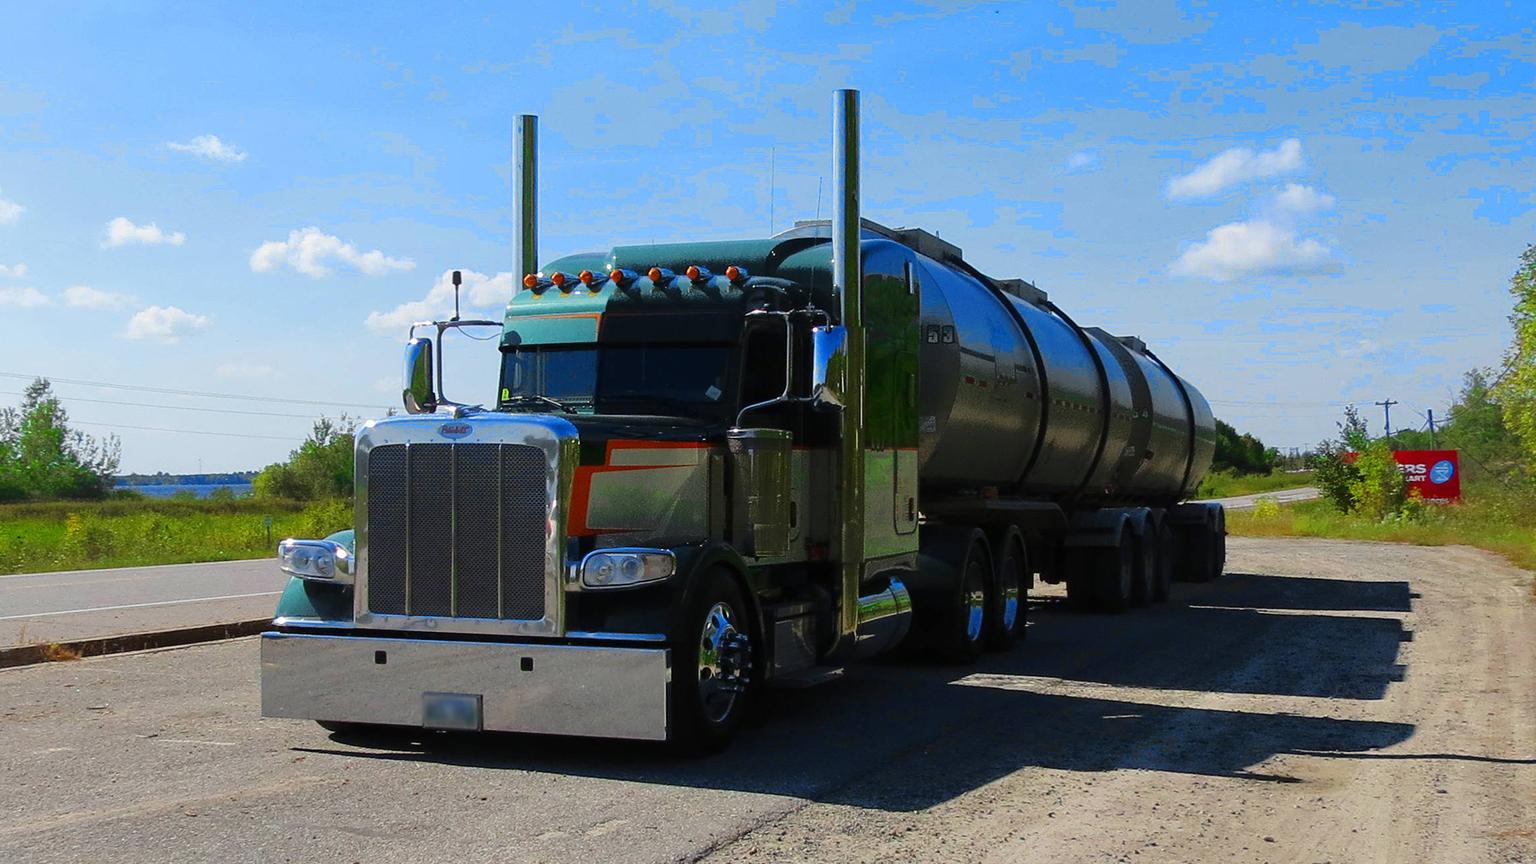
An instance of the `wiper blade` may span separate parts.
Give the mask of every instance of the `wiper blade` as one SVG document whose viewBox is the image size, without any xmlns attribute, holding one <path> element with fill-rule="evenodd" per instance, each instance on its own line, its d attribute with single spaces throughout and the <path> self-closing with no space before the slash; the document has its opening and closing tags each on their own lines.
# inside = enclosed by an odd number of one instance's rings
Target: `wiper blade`
<svg viewBox="0 0 1536 864">
<path fill-rule="evenodd" d="M 502 400 L 501 405 L 505 407 L 540 405 L 550 406 L 558 409 L 567 414 L 575 413 L 574 409 L 565 403 L 550 397 L 531 394 L 520 394 Z"/>
</svg>

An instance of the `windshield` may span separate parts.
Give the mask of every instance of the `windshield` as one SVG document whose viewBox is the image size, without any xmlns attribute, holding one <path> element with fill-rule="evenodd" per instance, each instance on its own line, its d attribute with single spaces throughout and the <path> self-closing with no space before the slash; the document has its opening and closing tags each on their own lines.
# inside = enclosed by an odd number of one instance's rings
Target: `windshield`
<svg viewBox="0 0 1536 864">
<path fill-rule="evenodd" d="M 569 408 L 603 414 L 654 414 L 714 417 L 724 413 L 733 346 L 718 344 L 608 344 L 571 346 L 525 346 L 504 351 L 500 396 L 502 408 L 523 405 L 551 407 L 543 400 L 556 400 Z"/>
</svg>

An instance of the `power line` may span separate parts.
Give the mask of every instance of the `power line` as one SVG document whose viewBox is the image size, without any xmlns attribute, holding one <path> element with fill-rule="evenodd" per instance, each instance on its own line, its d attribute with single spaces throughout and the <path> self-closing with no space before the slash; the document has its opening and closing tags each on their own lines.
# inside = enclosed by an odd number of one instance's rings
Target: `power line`
<svg viewBox="0 0 1536 864">
<path fill-rule="evenodd" d="M 68 402 L 81 402 L 162 410 L 174 410 L 236 415 L 306 419 L 315 420 L 315 415 L 252 411 L 233 409 L 209 408 L 106 400 L 72 396 L 58 396 L 60 400 Z M 0 391 L 0 395 L 23 396 L 24 393 L 12 391 Z"/>
<path fill-rule="evenodd" d="M 298 439 L 294 436 L 275 436 L 238 433 L 230 433 L 201 430 L 166 428 L 104 423 L 90 421 L 70 420 L 71 424 L 130 430 L 188 434 L 223 437 L 245 438 L 293 442 Z"/>
<path fill-rule="evenodd" d="M 40 378 L 57 383 L 183 396 L 254 401 L 269 403 L 300 404 L 327 407 L 348 407 L 381 410 L 387 410 L 387 406 L 375 404 L 351 403 L 336 401 L 307 400 L 285 397 L 275 397 L 188 390 L 104 382 L 0 371 L 0 377 L 29 380 Z"/>
</svg>

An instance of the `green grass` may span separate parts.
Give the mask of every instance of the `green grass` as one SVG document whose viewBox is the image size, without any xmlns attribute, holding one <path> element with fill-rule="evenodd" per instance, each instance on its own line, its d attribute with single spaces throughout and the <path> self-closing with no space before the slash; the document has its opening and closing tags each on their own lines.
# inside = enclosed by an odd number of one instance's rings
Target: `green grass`
<svg viewBox="0 0 1536 864">
<path fill-rule="evenodd" d="M 1452 505 L 1421 505 L 1424 512 L 1412 518 L 1377 522 L 1358 516 L 1339 513 L 1330 503 L 1320 500 L 1280 506 L 1260 506 L 1250 511 L 1233 511 L 1226 514 L 1229 533 L 1248 536 L 1298 536 L 1380 541 L 1425 545 L 1465 544 L 1496 553 L 1523 569 L 1536 571 L 1536 493 L 1489 485 L 1464 488 L 1464 503 Z"/>
<path fill-rule="evenodd" d="M 1267 475 L 1235 475 L 1223 472 L 1213 472 L 1205 477 L 1197 488 L 1195 497 L 1201 499 L 1222 498 L 1290 489 L 1312 485 L 1314 476 L 1311 470 L 1297 473 L 1277 472 Z"/>
<path fill-rule="evenodd" d="M 352 525 L 351 502 L 335 501 L 308 503 L 241 499 L 233 501 L 187 501 L 131 499 L 93 502 L 55 502 L 0 505 L 0 574 L 214 561 L 264 557 L 274 554 L 276 543 L 285 537 L 322 537 Z M 270 543 L 264 520 L 271 516 Z"/>
</svg>

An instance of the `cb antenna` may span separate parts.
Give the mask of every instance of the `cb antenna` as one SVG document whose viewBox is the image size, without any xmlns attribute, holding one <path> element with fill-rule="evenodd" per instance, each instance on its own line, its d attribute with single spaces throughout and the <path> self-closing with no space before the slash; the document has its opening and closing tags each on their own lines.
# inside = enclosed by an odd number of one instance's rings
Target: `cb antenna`
<svg viewBox="0 0 1536 864">
<path fill-rule="evenodd" d="M 455 293 L 455 312 L 452 321 L 456 322 L 460 320 L 459 297 L 462 280 L 461 271 L 453 270 L 451 279 Z"/>
</svg>

